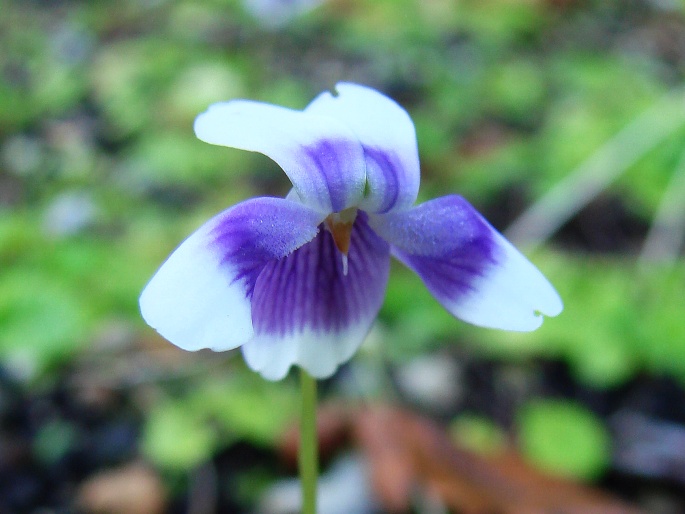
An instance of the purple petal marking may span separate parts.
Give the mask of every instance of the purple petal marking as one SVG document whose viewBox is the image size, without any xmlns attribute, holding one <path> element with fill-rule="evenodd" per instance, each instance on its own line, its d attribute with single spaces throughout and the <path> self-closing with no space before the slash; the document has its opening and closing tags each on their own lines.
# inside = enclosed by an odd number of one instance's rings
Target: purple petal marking
<svg viewBox="0 0 685 514">
<path fill-rule="evenodd" d="M 359 198 L 349 194 L 349 176 L 346 171 L 349 163 L 344 156 L 354 154 L 356 142 L 340 140 L 321 140 L 310 145 L 302 147 L 302 167 L 308 169 L 308 178 L 311 184 L 309 187 L 313 190 L 319 191 L 318 196 L 328 195 L 332 212 L 338 212 L 353 205 Z"/>
<path fill-rule="evenodd" d="M 252 300 L 252 313 L 255 332 L 283 336 L 305 331 L 325 333 L 345 331 L 350 326 L 365 322 L 371 324 L 382 304 L 389 271 L 389 246 L 369 228 L 366 215 L 360 212 L 355 221 L 348 258 L 348 274 L 344 275 L 341 255 L 336 247 L 331 234 L 321 226 L 319 233 L 313 240 L 282 259 L 271 261 L 264 268 L 257 279 Z"/>
<path fill-rule="evenodd" d="M 446 196 L 422 204 L 408 211 L 396 212 L 374 217 L 373 228 L 392 244 L 393 253 L 401 260 L 420 275 L 434 295 L 454 300 L 472 290 L 476 278 L 482 276 L 487 268 L 497 263 L 497 247 L 490 227 L 468 202 L 459 196 Z"/>
<path fill-rule="evenodd" d="M 396 171 L 402 168 L 402 164 L 393 151 L 364 146 L 364 150 L 367 163 L 367 176 L 369 195 L 364 201 L 364 205 L 372 203 L 372 212 L 384 213 L 390 210 L 399 203 L 411 205 L 415 200 L 415 195 L 409 199 L 401 198 L 407 194 L 403 187 Z"/>
<path fill-rule="evenodd" d="M 307 370 L 313 377 L 324 378 L 332 375 L 339 365 L 350 359 L 365 338 L 382 304 L 388 278 L 390 261 L 389 246 L 369 228 L 366 214 L 360 212 L 353 227 L 348 255 L 348 274 L 343 273 L 342 256 L 338 251 L 330 233 L 322 227 L 316 238 L 286 257 L 268 264 L 257 280 L 252 299 L 252 320 L 255 331 L 255 336 L 242 346 L 242 352 L 248 365 L 268 380 L 278 380 L 284 377 L 292 365 L 296 364 Z"/>
<path fill-rule="evenodd" d="M 247 200 L 229 209 L 215 218 L 209 245 L 219 256 L 221 266 L 229 268 L 233 283 L 238 282 L 243 284 L 247 298 L 251 299 L 257 278 L 268 262 L 282 258 L 313 239 L 319 230 L 318 226 L 322 220 L 321 214 L 299 203 L 277 198 L 268 198 L 264 197 Z"/>
<path fill-rule="evenodd" d="M 427 202 L 409 210 L 370 217 L 370 226 L 391 244 L 392 253 L 421 277 L 432 294 L 454 315 L 463 320 L 480 326 L 523 331 L 533 330 L 542 324 L 541 313 L 552 316 L 562 311 L 562 304 L 556 292 L 543 275 L 500 234 L 465 200 L 458 196 L 447 196 Z"/>
<path fill-rule="evenodd" d="M 372 89 L 359 85 L 347 83 L 340 83 L 335 86 L 339 95 L 335 96 L 328 92 L 322 93 L 310 103 L 305 112 L 334 118 L 343 122 L 352 129 L 362 145 L 366 162 L 366 171 L 367 187 L 366 195 L 359 205 L 361 209 L 373 213 L 381 213 L 396 209 L 408 209 L 414 204 L 418 193 L 420 178 L 418 151 L 414 125 L 406 111 L 391 99 Z"/>
</svg>

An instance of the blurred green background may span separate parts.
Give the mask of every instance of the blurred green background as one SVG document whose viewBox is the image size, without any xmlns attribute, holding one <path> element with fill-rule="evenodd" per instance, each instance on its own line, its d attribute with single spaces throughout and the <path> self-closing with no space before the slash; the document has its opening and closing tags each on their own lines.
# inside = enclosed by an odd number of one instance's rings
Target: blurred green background
<svg viewBox="0 0 685 514">
<path fill-rule="evenodd" d="M 269 385 L 246 370 L 240 356 L 177 352 L 141 322 L 136 301 L 143 286 L 174 247 L 210 216 L 247 197 L 288 192 L 287 178 L 263 156 L 203 144 L 192 135 L 193 118 L 213 102 L 242 97 L 302 108 L 317 94 L 340 81 L 359 82 L 380 89 L 405 107 L 415 122 L 422 165 L 421 201 L 449 193 L 463 194 L 501 230 L 506 230 L 557 288 L 567 308 L 533 334 L 515 334 L 472 328 L 448 316 L 409 271 L 394 265 L 385 305 L 370 340 L 352 365 L 368 396 L 391 397 L 393 388 L 384 378 L 424 355 L 443 352 L 468 362 L 483 361 L 524 374 L 527 384 L 535 383 L 540 363 L 559 363 L 575 386 L 588 391 L 618 391 L 639 377 L 660 377 L 679 388 L 685 384 L 685 267 L 682 250 L 685 189 L 685 3 L 679 0 L 470 0 L 190 1 L 174 0 L 0 1 L 0 359 L 3 376 L 29 403 L 57 388 L 81 397 L 77 405 L 120 405 L 101 391 L 125 395 L 140 440 L 135 449 L 174 480 L 238 438 L 269 447 L 298 404 L 293 382 Z M 575 398 L 541 401 L 532 396 L 515 415 L 522 451 L 551 470 L 585 478 L 601 476 L 612 460 L 604 412 Z M 32 458 L 48 466 L 74 449 L 78 423 L 61 413 L 45 416 L 30 432 Z M 488 412 L 453 425 L 465 440 L 496 429 Z M 553 436 L 568 426 L 588 453 L 587 459 Z M 463 408 L 450 413 L 458 421 Z"/>
</svg>

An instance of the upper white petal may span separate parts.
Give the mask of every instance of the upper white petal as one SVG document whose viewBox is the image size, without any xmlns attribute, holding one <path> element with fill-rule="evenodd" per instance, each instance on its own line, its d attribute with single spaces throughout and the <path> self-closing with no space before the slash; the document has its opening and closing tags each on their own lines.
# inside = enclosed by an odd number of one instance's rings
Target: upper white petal
<svg viewBox="0 0 685 514">
<path fill-rule="evenodd" d="M 393 100 L 375 90 L 364 86 L 348 83 L 338 83 L 336 87 L 338 95 L 325 92 L 316 97 L 306 109 L 307 113 L 333 117 L 347 124 L 354 132 L 363 145 L 366 159 L 368 188 L 367 195 L 359 207 L 370 212 L 385 212 L 392 209 L 402 209 L 410 207 L 416 200 L 419 188 L 420 178 L 419 160 L 416 136 L 413 123 L 407 112 Z"/>
<path fill-rule="evenodd" d="M 288 176 L 303 203 L 312 208 L 325 212 L 333 212 L 357 205 L 363 196 L 366 174 L 363 150 L 353 131 L 343 123 L 330 117 L 307 113 L 264 103 L 244 100 L 235 100 L 215 104 L 197 117 L 194 126 L 197 137 L 206 142 L 265 154 L 279 164 Z"/>
</svg>

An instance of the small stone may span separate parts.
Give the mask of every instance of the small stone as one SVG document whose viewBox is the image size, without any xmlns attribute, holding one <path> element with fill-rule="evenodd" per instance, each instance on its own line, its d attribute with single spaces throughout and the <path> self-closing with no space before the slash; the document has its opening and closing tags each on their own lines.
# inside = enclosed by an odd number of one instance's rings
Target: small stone
<svg viewBox="0 0 685 514">
<path fill-rule="evenodd" d="M 463 393 L 461 385 L 462 381 L 461 370 L 454 360 L 448 356 L 440 354 L 434 354 L 415 358 L 397 369 L 396 378 L 399 386 L 409 399 L 423 407 L 438 411 L 449 411 L 461 401 Z"/>
<path fill-rule="evenodd" d="M 327 0 L 243 0 L 244 7 L 265 27 L 275 29 L 283 26 L 294 19 L 312 10 L 325 2 Z"/>
<path fill-rule="evenodd" d="M 29 176 L 37 173 L 41 168 L 43 161 L 44 149 L 41 143 L 38 139 L 32 137 L 21 135 L 15 135 L 7 139 L 0 149 L 0 159 L 8 171 L 17 176 Z"/>
<path fill-rule="evenodd" d="M 369 472 L 366 460 L 362 456 L 353 454 L 343 456 L 333 463 L 330 469 L 320 477 L 317 496 L 317 513 L 322 514 L 371 514 L 377 511 L 378 506 L 371 490 Z M 295 514 L 301 512 L 301 492 L 299 480 L 295 479 L 288 479 L 276 482 L 264 494 L 256 511 L 263 514 Z"/>
<path fill-rule="evenodd" d="M 64 237 L 76 234 L 94 223 L 98 213 L 98 209 L 90 196 L 84 193 L 72 192 L 68 192 L 57 196 L 48 207 L 45 214 L 44 225 L 45 232 L 51 236 L 56 237 Z"/>
</svg>

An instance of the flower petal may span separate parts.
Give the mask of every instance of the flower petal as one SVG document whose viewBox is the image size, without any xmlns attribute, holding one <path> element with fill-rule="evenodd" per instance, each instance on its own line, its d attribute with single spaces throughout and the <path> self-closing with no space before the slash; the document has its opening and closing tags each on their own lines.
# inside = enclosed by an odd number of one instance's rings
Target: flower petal
<svg viewBox="0 0 685 514">
<path fill-rule="evenodd" d="M 369 228 L 364 213 L 359 213 L 353 229 L 348 257 L 348 274 L 343 273 L 342 256 L 337 249 L 329 230 L 322 229 L 315 239 L 281 260 L 269 262 L 257 279 L 252 300 L 252 316 L 255 336 L 241 348 L 249 366 L 271 381 L 284 378 L 292 364 L 298 364 L 315 377 L 322 378 L 332 375 L 340 364 L 349 359 L 359 347 L 371 326 L 383 301 L 389 270 L 389 246 Z"/>
<path fill-rule="evenodd" d="M 236 100 L 228 102 L 215 104 L 196 118 L 194 127 L 197 137 L 206 142 L 265 154 L 279 164 L 289 177 L 303 202 L 310 207 L 327 213 L 340 211 L 357 204 L 363 196 L 366 174 L 362 147 L 351 130 L 342 123 L 334 119 L 263 103 L 244 100 Z"/>
<path fill-rule="evenodd" d="M 370 223 L 373 229 L 390 243 L 393 254 L 421 277 L 431 292 L 454 316 L 473 324 L 486 327 L 520 331 L 534 330 L 542 324 L 542 315 L 555 316 L 561 312 L 562 304 L 559 296 L 543 275 L 478 213 L 467 201 L 458 196 L 446 196 L 422 204 L 408 211 L 392 213 L 372 217 Z"/>
<path fill-rule="evenodd" d="M 250 299 L 258 276 L 268 261 L 281 258 L 315 237 L 321 218 L 320 214 L 297 203 L 275 198 L 258 198 L 243 202 L 221 213 L 203 225 L 176 249 L 149 282 L 140 297 L 141 312 L 146 322 L 172 343 L 186 350 L 209 348 L 219 351 L 235 348 L 251 338 L 253 334 Z"/>
<path fill-rule="evenodd" d="M 355 84 L 341 83 L 335 85 L 339 95 L 335 96 L 328 92 L 322 93 L 306 108 L 304 112 L 336 118 L 349 125 L 363 145 L 366 162 L 368 187 L 367 195 L 360 207 L 369 212 L 385 212 L 395 209 L 405 209 L 411 207 L 416 200 L 419 188 L 420 174 L 417 144 L 414 126 L 407 112 L 391 99 L 372 89 Z"/>
</svg>

